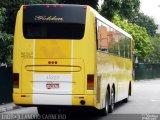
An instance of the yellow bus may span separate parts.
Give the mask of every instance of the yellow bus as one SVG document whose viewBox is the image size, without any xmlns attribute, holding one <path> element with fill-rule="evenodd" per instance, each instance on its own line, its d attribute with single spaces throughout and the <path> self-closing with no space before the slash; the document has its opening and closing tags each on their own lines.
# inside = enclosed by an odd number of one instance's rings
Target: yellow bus
<svg viewBox="0 0 160 120">
<path fill-rule="evenodd" d="M 41 113 L 48 111 L 52 109 L 46 109 L 50 106 L 55 107 L 61 106 L 66 107 L 68 106 L 96 108 L 102 115 L 106 115 L 114 110 L 114 103 L 122 100 L 126 103 L 132 92 L 132 46 L 133 41 L 131 36 L 127 33 L 103 17 L 90 6 L 82 5 L 63 5 L 59 4 L 55 5 L 49 4 L 43 4 L 41 5 L 23 5 L 20 9 L 17 14 L 15 29 L 14 42 L 13 65 L 14 86 L 13 91 L 13 99 L 15 104 L 23 106 L 37 106 L 38 112 Z"/>
</svg>

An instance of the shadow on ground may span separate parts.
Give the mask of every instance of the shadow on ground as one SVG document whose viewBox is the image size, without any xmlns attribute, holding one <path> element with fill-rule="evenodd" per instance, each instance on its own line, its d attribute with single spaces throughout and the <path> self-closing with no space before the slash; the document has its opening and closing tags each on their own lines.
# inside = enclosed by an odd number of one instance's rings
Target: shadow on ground
<svg viewBox="0 0 160 120">
<path fill-rule="evenodd" d="M 94 109 L 86 108 L 82 108 L 76 109 L 72 108 L 70 109 L 59 109 L 56 113 L 44 114 L 38 116 L 36 116 L 40 118 L 44 118 L 47 119 L 45 118 L 60 120 L 105 120 L 105 119 L 109 120 L 113 120 L 112 118 L 114 118 L 114 120 L 120 120 L 122 119 L 118 119 L 119 117 L 119 116 L 123 118 L 123 120 L 125 120 L 125 116 L 126 115 L 118 115 L 118 116 L 114 114 L 110 114 L 107 116 L 100 116 L 96 110 Z M 119 102 L 115 104 L 115 110 L 120 109 L 118 108 L 122 106 L 127 103 Z M 127 120 L 129 117 L 129 115 L 126 119 Z M 36 120 L 38 118 L 35 118 L 35 119 Z"/>
</svg>

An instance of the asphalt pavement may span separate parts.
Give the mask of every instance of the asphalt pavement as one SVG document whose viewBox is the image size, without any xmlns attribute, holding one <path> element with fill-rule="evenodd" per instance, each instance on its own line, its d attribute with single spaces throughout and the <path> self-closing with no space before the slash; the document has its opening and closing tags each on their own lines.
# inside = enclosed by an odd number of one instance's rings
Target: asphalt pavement
<svg viewBox="0 0 160 120">
<path fill-rule="evenodd" d="M 115 105 L 115 109 L 112 113 L 107 116 L 101 117 L 97 115 L 97 114 L 93 112 L 83 111 L 64 113 L 58 113 L 47 116 L 40 116 L 37 111 L 37 108 L 35 107 L 30 107 L 24 108 L 26 107 L 21 107 L 17 106 L 12 103 L 10 103 L 7 105 L 0 105 L 0 109 L 1 113 L 0 112 L 0 117 L 6 118 L 6 116 L 14 115 L 15 118 L 18 119 L 19 115 L 23 115 L 21 116 L 23 119 L 24 115 L 30 115 L 34 118 L 32 119 L 40 119 L 44 118 L 47 119 L 47 117 L 51 119 L 55 119 L 80 120 L 127 120 L 160 120 L 160 79 L 154 79 L 152 80 L 147 80 L 135 81 L 133 90 L 133 94 L 130 98 L 128 103 L 124 103 L 120 102 Z M 28 120 L 28 118 L 25 119 Z"/>
</svg>

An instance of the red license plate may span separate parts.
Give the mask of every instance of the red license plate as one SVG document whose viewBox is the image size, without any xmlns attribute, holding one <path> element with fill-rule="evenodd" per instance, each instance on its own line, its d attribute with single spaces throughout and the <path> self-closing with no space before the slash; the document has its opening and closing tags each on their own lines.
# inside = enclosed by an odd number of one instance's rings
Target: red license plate
<svg viewBox="0 0 160 120">
<path fill-rule="evenodd" d="M 59 87 L 59 83 L 49 82 L 47 83 L 46 84 L 46 88 L 49 89 L 58 89 Z"/>
</svg>

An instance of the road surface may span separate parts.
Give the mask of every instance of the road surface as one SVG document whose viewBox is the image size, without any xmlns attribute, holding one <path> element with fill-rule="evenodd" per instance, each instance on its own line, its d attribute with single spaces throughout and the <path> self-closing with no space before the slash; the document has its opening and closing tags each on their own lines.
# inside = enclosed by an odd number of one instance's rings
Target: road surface
<svg viewBox="0 0 160 120">
<path fill-rule="evenodd" d="M 134 83 L 133 94 L 130 98 L 128 103 L 122 103 L 120 102 L 115 105 L 115 109 L 113 113 L 112 113 L 107 116 L 103 117 L 97 116 L 94 112 L 90 112 L 88 115 L 88 111 L 83 112 L 79 111 L 74 113 L 70 112 L 66 114 L 67 113 L 59 113 L 51 115 L 45 116 L 46 115 L 42 116 L 38 115 L 37 108 L 35 107 L 22 108 L 6 112 L 2 113 L 1 112 L 0 118 L 6 119 L 10 117 L 14 118 L 15 120 L 19 118 L 26 119 L 24 120 L 31 119 L 56 119 L 65 119 L 82 120 L 86 119 L 91 120 L 135 120 L 160 120 L 160 79 L 155 79 L 153 80 L 145 80 L 137 81 Z"/>
</svg>

